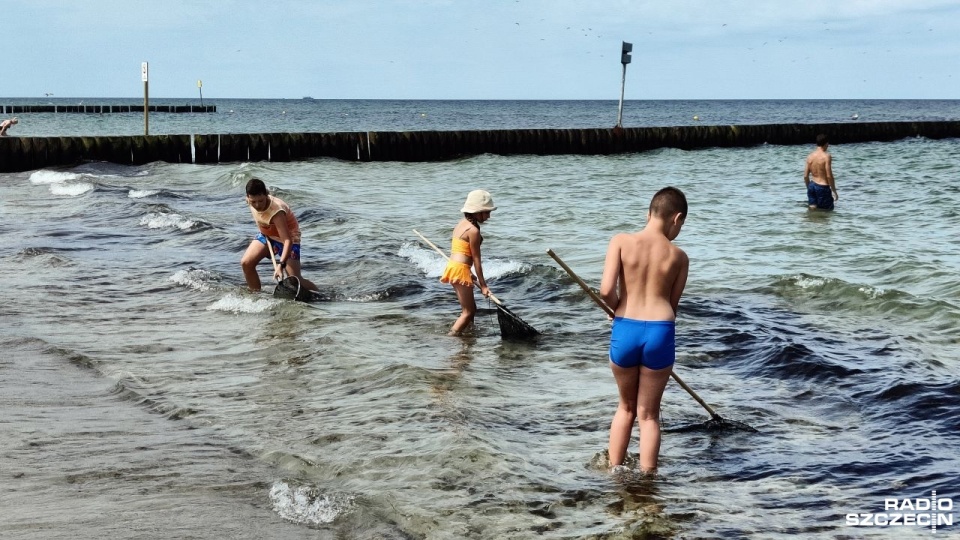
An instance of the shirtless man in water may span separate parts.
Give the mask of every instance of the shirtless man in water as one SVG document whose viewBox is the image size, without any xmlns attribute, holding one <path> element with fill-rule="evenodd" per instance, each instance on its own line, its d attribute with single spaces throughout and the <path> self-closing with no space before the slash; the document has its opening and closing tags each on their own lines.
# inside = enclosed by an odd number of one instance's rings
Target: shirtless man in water
<svg viewBox="0 0 960 540">
<path fill-rule="evenodd" d="M 619 404 L 611 424 L 609 440 L 609 462 L 611 467 L 621 466 L 627 453 L 634 422 L 639 424 L 639 463 L 642 471 L 652 473 L 657 469 L 661 436 L 659 423 L 661 399 L 675 361 L 675 321 L 678 305 L 687 280 L 689 261 L 685 252 L 672 243 L 684 224 L 688 209 L 685 195 L 678 188 L 666 187 L 656 193 L 650 204 L 645 228 L 639 232 L 617 234 L 610 241 L 605 261 L 599 295 L 615 313 L 609 351 L 610 366 L 619 390 Z"/>
<path fill-rule="evenodd" d="M 829 141 L 825 134 L 819 134 L 816 139 L 817 148 L 807 157 L 804 175 L 804 180 L 807 190 L 809 209 L 816 209 L 832 210 L 834 206 L 834 201 L 839 200 L 832 171 L 832 158 L 828 151 Z M 813 182 L 809 181 L 812 173 Z"/>
<path fill-rule="evenodd" d="M 7 132 L 12 125 L 16 125 L 19 121 L 17 117 L 13 117 L 13 118 L 0 122 L 0 136 L 7 136 Z"/>
</svg>

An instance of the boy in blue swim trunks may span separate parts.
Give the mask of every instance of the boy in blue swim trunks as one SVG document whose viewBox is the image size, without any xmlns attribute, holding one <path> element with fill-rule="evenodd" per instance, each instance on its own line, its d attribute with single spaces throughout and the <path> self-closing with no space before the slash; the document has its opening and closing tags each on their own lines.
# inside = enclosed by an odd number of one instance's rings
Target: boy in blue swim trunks
<svg viewBox="0 0 960 540">
<path fill-rule="evenodd" d="M 609 443 L 610 467 L 621 466 L 627 453 L 634 421 L 638 421 L 640 467 L 645 472 L 656 472 L 661 437 L 659 420 L 661 399 L 675 360 L 675 321 L 678 305 L 687 280 L 689 261 L 684 251 L 672 244 L 683 226 L 688 210 L 685 195 L 678 188 L 666 187 L 657 192 L 651 200 L 645 228 L 639 232 L 617 234 L 610 241 L 606 256 L 599 295 L 615 312 L 609 351 L 610 365 L 619 390 L 619 404 L 611 424 Z"/>
<path fill-rule="evenodd" d="M 829 141 L 827 135 L 819 134 L 816 139 L 817 148 L 807 157 L 804 175 L 804 182 L 807 189 L 808 205 L 811 210 L 816 209 L 833 210 L 835 201 L 839 199 L 832 170 L 832 158 L 828 151 Z"/>
<path fill-rule="evenodd" d="M 250 244 L 241 259 L 241 266 L 250 291 L 260 291 L 261 281 L 256 268 L 260 261 L 270 255 L 266 243 L 270 241 L 274 252 L 279 258 L 279 270 L 274 272 L 274 279 L 281 280 L 284 269 L 291 276 L 296 276 L 307 289 L 316 291 L 316 285 L 301 276 L 300 255 L 300 244 L 301 236 L 298 221 L 287 203 L 277 197 L 269 195 L 267 188 L 262 180 L 253 177 L 246 185 L 246 201 L 250 208 L 254 220 L 259 230 L 257 236 Z"/>
</svg>

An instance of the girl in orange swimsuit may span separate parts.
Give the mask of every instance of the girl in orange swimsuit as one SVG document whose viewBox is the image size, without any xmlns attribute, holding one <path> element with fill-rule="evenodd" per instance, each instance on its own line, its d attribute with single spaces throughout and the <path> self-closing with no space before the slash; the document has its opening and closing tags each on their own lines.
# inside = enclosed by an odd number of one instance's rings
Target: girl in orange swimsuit
<svg viewBox="0 0 960 540">
<path fill-rule="evenodd" d="M 482 238 L 479 225 L 489 219 L 491 212 L 496 209 L 490 194 L 482 189 L 469 192 L 466 202 L 461 210 L 465 216 L 454 228 L 452 238 L 451 257 L 440 279 L 442 283 L 450 283 L 454 288 L 463 311 L 451 328 L 449 335 L 460 335 L 464 328 L 473 321 L 477 309 L 473 292 L 473 277 L 471 270 L 471 265 L 476 273 L 476 279 L 484 296 L 488 296 L 490 292 L 483 275 L 481 259 L 481 248 Z"/>
</svg>

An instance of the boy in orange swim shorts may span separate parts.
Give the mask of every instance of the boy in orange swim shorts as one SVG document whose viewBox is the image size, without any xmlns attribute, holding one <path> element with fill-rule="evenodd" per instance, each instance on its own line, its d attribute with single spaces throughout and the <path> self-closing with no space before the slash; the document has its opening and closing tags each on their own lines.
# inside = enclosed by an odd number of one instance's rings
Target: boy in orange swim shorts
<svg viewBox="0 0 960 540">
<path fill-rule="evenodd" d="M 264 182 L 254 177 L 245 185 L 246 200 L 258 229 L 258 235 L 251 242 L 241 259 L 241 266 L 250 291 L 260 291 L 261 283 L 256 267 L 263 258 L 270 256 L 266 242 L 270 242 L 278 259 L 278 268 L 274 273 L 274 278 L 279 281 L 284 271 L 289 275 L 297 277 L 308 290 L 316 290 L 316 285 L 302 277 L 300 261 L 300 229 L 297 219 L 287 203 L 277 197 L 270 195 Z"/>
</svg>

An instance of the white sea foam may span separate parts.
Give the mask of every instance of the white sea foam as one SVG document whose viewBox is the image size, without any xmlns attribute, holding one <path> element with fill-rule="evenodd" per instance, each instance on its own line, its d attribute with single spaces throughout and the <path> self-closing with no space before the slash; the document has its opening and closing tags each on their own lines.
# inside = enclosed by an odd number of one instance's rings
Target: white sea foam
<svg viewBox="0 0 960 540">
<path fill-rule="evenodd" d="M 425 249 L 413 244 L 403 244 L 398 252 L 399 256 L 406 258 L 415 264 L 428 277 L 440 278 L 446 265 L 446 260 L 435 251 L 431 249 Z M 483 258 L 483 265 L 484 274 L 487 279 L 492 279 L 513 273 L 520 273 L 529 272 L 532 267 L 528 264 L 516 261 L 493 258 L 489 259 Z"/>
<path fill-rule="evenodd" d="M 176 213 L 152 213 L 147 214 L 141 218 L 140 225 L 145 226 L 150 229 L 169 228 L 178 228 L 182 230 L 187 230 L 196 225 L 197 222 Z"/>
<path fill-rule="evenodd" d="M 826 284 L 827 280 L 825 278 L 819 277 L 808 276 L 800 274 L 795 276 L 794 277 L 795 282 L 798 287 L 805 289 L 821 287 Z"/>
<path fill-rule="evenodd" d="M 494 279 L 506 275 L 516 273 L 525 273 L 530 271 L 532 267 L 528 264 L 516 261 L 499 259 L 493 258 L 488 260 L 484 257 L 483 264 L 484 275 L 489 279 Z"/>
<path fill-rule="evenodd" d="M 229 174 L 229 180 L 231 185 L 235 187 L 242 186 L 250 179 L 249 174 L 243 170 L 249 168 L 252 164 L 245 162 L 238 164 L 239 171 L 234 171 Z"/>
<path fill-rule="evenodd" d="M 242 313 L 246 314 L 261 313 L 271 308 L 277 301 L 270 298 L 252 298 L 230 293 L 205 309 L 211 311 L 219 311 L 238 314 Z"/>
<path fill-rule="evenodd" d="M 373 293 L 365 295 L 353 297 L 346 297 L 344 301 L 361 303 L 371 302 L 375 302 L 383 300 L 388 298 L 388 294 L 385 290 L 381 292 Z"/>
<path fill-rule="evenodd" d="M 291 486 L 283 481 L 277 481 L 271 487 L 269 494 L 274 510 L 283 518 L 296 523 L 318 525 L 331 523 L 338 517 L 350 511 L 354 505 L 354 497 L 342 494 L 325 494 L 315 487 L 305 486 Z"/>
<path fill-rule="evenodd" d="M 48 186 L 51 194 L 56 195 L 69 196 L 74 197 L 79 196 L 94 190 L 94 184 L 83 182 L 77 183 L 53 183 Z"/>
<path fill-rule="evenodd" d="M 141 190 L 131 189 L 128 194 L 128 197 L 136 199 L 141 198 L 149 197 L 160 193 L 160 190 L 153 190 L 149 189 Z"/>
<path fill-rule="evenodd" d="M 415 264 L 418 269 L 426 274 L 426 276 L 440 278 L 447 262 L 438 254 L 432 250 L 425 249 L 413 244 L 406 243 L 402 245 L 398 253 L 399 256 L 406 258 Z"/>
<path fill-rule="evenodd" d="M 195 290 L 204 291 L 210 290 L 213 286 L 213 283 L 219 281 L 218 277 L 214 274 L 206 270 L 191 268 L 192 269 L 182 270 L 177 272 L 170 277 L 170 280 L 178 284 Z"/>
<path fill-rule="evenodd" d="M 31 174 L 29 179 L 31 183 L 36 185 L 53 184 L 57 184 L 66 182 L 70 180 L 76 180 L 82 177 L 80 174 L 65 172 L 45 170 L 39 170 Z"/>
<path fill-rule="evenodd" d="M 863 293 L 871 299 L 876 299 L 882 297 L 886 294 L 886 290 L 882 288 L 878 288 L 867 286 L 861 286 L 858 290 Z"/>
</svg>

